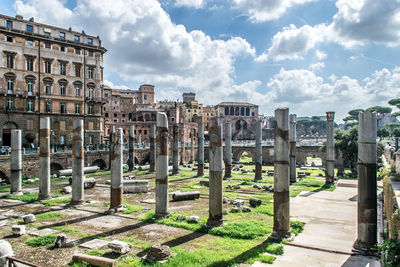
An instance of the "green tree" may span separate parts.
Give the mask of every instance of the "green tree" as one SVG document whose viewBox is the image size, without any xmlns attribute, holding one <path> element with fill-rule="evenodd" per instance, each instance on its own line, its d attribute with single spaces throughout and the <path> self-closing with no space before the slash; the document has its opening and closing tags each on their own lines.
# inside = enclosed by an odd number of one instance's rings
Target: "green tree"
<svg viewBox="0 0 400 267">
<path fill-rule="evenodd" d="M 374 111 L 380 114 L 387 114 L 392 112 L 392 108 L 388 107 L 380 106 L 375 106 L 368 108 L 367 111 Z"/>
<path fill-rule="evenodd" d="M 392 135 L 394 137 L 400 137 L 400 128 L 395 128 L 394 130 L 393 128 Z"/>
<path fill-rule="evenodd" d="M 384 127 L 382 128 L 377 131 L 377 136 L 381 138 L 389 137 L 390 135 L 390 131 L 386 128 Z"/>
</svg>

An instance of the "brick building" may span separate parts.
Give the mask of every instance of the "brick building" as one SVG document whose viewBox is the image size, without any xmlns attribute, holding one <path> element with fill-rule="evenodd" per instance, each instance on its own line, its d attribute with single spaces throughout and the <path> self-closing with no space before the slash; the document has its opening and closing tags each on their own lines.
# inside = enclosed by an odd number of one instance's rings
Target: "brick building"
<svg viewBox="0 0 400 267">
<path fill-rule="evenodd" d="M 72 124 L 74 119 L 83 119 L 85 124 L 85 144 L 100 144 L 103 140 L 104 124 L 102 110 L 103 56 L 107 49 L 102 47 L 100 38 L 88 35 L 83 32 L 76 32 L 71 29 L 64 29 L 34 22 L 34 18 L 25 21 L 22 16 L 11 17 L 0 15 L 0 122 L 0 129 L 1 145 L 10 145 L 10 130 L 16 128 L 23 130 L 23 146 L 33 146 L 38 144 L 39 121 L 41 117 L 50 117 L 51 127 L 52 143 L 58 145 L 70 145 L 72 141 Z"/>
</svg>

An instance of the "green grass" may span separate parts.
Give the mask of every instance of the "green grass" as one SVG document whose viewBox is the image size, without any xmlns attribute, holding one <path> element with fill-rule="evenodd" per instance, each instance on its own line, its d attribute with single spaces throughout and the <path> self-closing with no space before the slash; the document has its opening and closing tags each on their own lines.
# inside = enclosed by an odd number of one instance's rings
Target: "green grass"
<svg viewBox="0 0 400 267">
<path fill-rule="evenodd" d="M 19 196 L 17 196 L 7 195 L 6 198 L 10 199 L 19 200 L 28 203 L 37 203 L 38 195 L 38 193 L 24 193 L 23 195 Z"/>
<path fill-rule="evenodd" d="M 47 235 L 36 237 L 31 238 L 27 240 L 26 245 L 33 247 L 47 246 L 54 243 L 56 236 L 56 234 L 50 234 L 48 235 Z"/>
<path fill-rule="evenodd" d="M 63 213 L 59 212 L 46 212 L 48 213 L 44 213 L 36 215 L 36 220 L 39 221 L 49 221 L 56 220 L 64 215 Z"/>
<path fill-rule="evenodd" d="M 60 231 L 64 233 L 68 233 L 72 235 L 77 236 L 81 238 L 86 238 L 92 236 L 91 234 L 86 233 L 82 233 L 80 230 L 73 227 L 63 226 L 58 226 L 56 227 L 49 227 L 52 229 Z"/>
<path fill-rule="evenodd" d="M 304 222 L 298 221 L 290 221 L 291 234 L 292 233 L 296 235 L 297 235 L 303 231 L 305 224 Z"/>
<path fill-rule="evenodd" d="M 86 253 L 87 255 L 96 256 L 101 256 L 105 253 L 98 250 L 91 250 Z"/>
<path fill-rule="evenodd" d="M 248 156 L 244 154 L 240 159 L 240 163 L 250 163 L 252 161 L 252 157 Z"/>
<path fill-rule="evenodd" d="M 46 206 L 47 207 L 53 206 L 57 206 L 61 204 L 68 204 L 72 201 L 68 198 L 64 198 L 60 199 L 54 199 L 42 201 L 42 204 Z"/>
<path fill-rule="evenodd" d="M 125 205 L 124 206 L 125 209 L 123 210 L 123 214 L 130 214 L 136 212 L 142 211 L 143 209 L 143 207 L 141 206 L 139 206 L 127 204 Z"/>
</svg>

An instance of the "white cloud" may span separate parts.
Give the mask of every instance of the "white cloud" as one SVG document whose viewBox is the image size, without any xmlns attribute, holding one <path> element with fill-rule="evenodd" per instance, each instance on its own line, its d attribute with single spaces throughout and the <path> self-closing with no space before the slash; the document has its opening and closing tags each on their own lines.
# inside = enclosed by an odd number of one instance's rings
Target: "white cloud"
<svg viewBox="0 0 400 267">
<path fill-rule="evenodd" d="M 177 0 L 175 4 L 176 6 L 181 7 L 186 7 L 193 8 L 197 9 L 204 8 L 206 4 L 209 1 L 205 0 Z"/>
<path fill-rule="evenodd" d="M 286 13 L 288 9 L 296 5 L 302 5 L 313 0 L 255 0 L 233 0 L 234 8 L 240 10 L 244 15 L 248 16 L 250 21 L 255 23 L 268 21 L 275 20 L 279 18 Z"/>
<path fill-rule="evenodd" d="M 132 89 L 130 88 L 125 85 L 116 85 L 112 82 L 108 80 L 103 80 L 104 85 L 109 87 L 113 89 Z"/>
<path fill-rule="evenodd" d="M 167 13 L 163 10 L 159 2 L 155 0 L 118 0 L 108 1 L 86 0 L 77 0 L 77 6 L 72 11 L 63 6 L 64 0 L 44 0 L 50 2 L 58 9 L 48 8 L 43 8 L 43 0 L 16 0 L 16 12 L 27 17 L 35 16 L 36 21 L 67 27 L 72 23 L 73 29 L 79 31 L 83 28 L 87 34 L 99 35 L 103 40 L 103 46 L 108 49 L 104 59 L 105 71 L 117 73 L 125 80 L 140 83 L 150 83 L 156 85 L 156 95 L 163 97 L 163 92 L 168 91 L 168 98 L 177 98 L 184 89 L 196 92 L 201 101 L 218 102 L 219 100 L 213 96 L 215 91 L 223 95 L 229 95 L 230 90 L 235 84 L 233 78 L 236 58 L 242 56 L 255 56 L 255 51 L 245 39 L 238 37 L 232 37 L 226 40 L 214 40 L 201 31 L 194 31 L 188 32 L 184 26 L 174 24 Z"/>
<path fill-rule="evenodd" d="M 322 62 L 316 62 L 318 63 L 310 64 L 309 69 L 313 72 L 317 72 L 324 68 L 325 66 L 326 65 Z"/>
<path fill-rule="evenodd" d="M 316 56 L 318 60 L 323 60 L 327 58 L 327 54 L 325 52 L 318 50 L 316 50 L 315 55 Z"/>
</svg>

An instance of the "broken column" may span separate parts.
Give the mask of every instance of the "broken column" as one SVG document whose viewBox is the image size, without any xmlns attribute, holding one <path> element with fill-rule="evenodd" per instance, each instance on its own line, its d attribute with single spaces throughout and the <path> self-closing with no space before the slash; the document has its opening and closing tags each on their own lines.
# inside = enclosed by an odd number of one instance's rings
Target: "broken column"
<svg viewBox="0 0 400 267">
<path fill-rule="evenodd" d="M 296 115 L 291 113 L 290 118 L 290 127 L 289 132 L 290 138 L 289 136 L 290 144 L 290 184 L 295 183 L 296 183 Z"/>
<path fill-rule="evenodd" d="M 165 217 L 169 215 L 168 210 L 168 120 L 166 114 L 158 111 L 157 116 L 157 139 L 156 146 L 157 144 L 156 165 L 156 200 L 155 217 Z"/>
<path fill-rule="evenodd" d="M 290 219 L 289 190 L 289 112 L 288 108 L 275 109 L 274 136 L 274 219 L 273 232 L 270 237 L 278 239 L 290 236 L 290 227 L 289 223 Z"/>
<path fill-rule="evenodd" d="M 204 124 L 202 123 L 198 123 L 198 153 L 197 157 L 198 165 L 198 169 L 197 176 L 199 177 L 204 175 Z"/>
<path fill-rule="evenodd" d="M 218 119 L 214 119 L 213 124 L 210 128 L 209 133 L 210 138 L 209 145 L 209 217 L 207 222 L 207 226 L 211 227 L 216 226 L 220 226 L 222 223 L 222 206 L 223 202 L 222 193 L 222 174 L 224 166 L 223 165 L 223 158 L 222 135 L 222 125 L 218 121 Z"/>
<path fill-rule="evenodd" d="M 190 132 L 191 138 L 191 144 L 190 159 L 190 163 L 193 164 L 194 164 L 195 159 L 194 152 L 194 131 L 193 128 Z"/>
<path fill-rule="evenodd" d="M 123 132 L 122 128 L 118 128 L 115 132 L 112 133 L 112 138 L 113 142 L 111 145 L 111 190 L 110 205 L 110 209 L 114 209 L 116 210 L 122 206 L 122 200 L 123 186 L 122 182 L 123 172 Z"/>
<path fill-rule="evenodd" d="M 134 148 L 134 125 L 130 125 L 129 132 L 129 152 L 128 163 L 129 171 L 130 171 L 134 170 L 135 166 Z"/>
<path fill-rule="evenodd" d="M 155 145 L 156 139 L 156 126 L 155 124 L 151 124 L 150 127 L 150 172 L 154 172 L 156 167 L 155 165 L 156 159 L 156 150 L 155 152 L 156 143 Z"/>
<path fill-rule="evenodd" d="M 231 134 L 231 124 L 232 123 L 228 122 L 226 123 L 225 124 L 225 151 L 224 155 L 225 165 L 225 173 L 224 178 L 230 178 L 232 177 L 231 173 L 232 165 L 232 157 Z"/>
<path fill-rule="evenodd" d="M 262 178 L 262 121 L 257 121 L 256 126 L 256 140 L 255 145 L 256 151 L 255 170 L 255 176 L 254 180 L 261 180 Z"/>
<path fill-rule="evenodd" d="M 22 145 L 21 138 L 21 130 L 20 130 L 15 129 L 11 130 L 11 165 L 10 190 L 11 194 L 18 195 L 22 194 L 21 189 L 22 191 L 21 179 L 22 179 L 21 175 L 22 171 L 22 164 L 21 143 Z"/>
<path fill-rule="evenodd" d="M 375 112 L 366 111 L 359 113 L 358 147 L 358 197 L 357 201 L 358 211 L 358 216 L 357 225 L 358 223 L 357 239 L 353 247 L 360 250 L 370 250 L 375 247 L 377 240 L 377 179 L 376 175 L 377 147 L 376 143 L 377 135 L 377 121 Z"/>
<path fill-rule="evenodd" d="M 181 143 L 181 153 L 180 164 L 183 165 L 185 164 L 185 147 L 184 128 L 182 128 Z"/>
<path fill-rule="evenodd" d="M 174 124 L 173 127 L 173 168 L 172 175 L 175 175 L 179 173 L 179 126 L 176 124 Z"/>
<path fill-rule="evenodd" d="M 50 198 L 50 117 L 45 117 L 40 119 L 40 152 L 39 156 L 40 156 L 39 160 L 40 166 L 39 173 L 40 171 L 39 184 L 39 200 L 42 200 Z"/>
<path fill-rule="evenodd" d="M 84 199 L 84 152 L 83 148 L 84 144 L 83 140 L 84 136 L 84 127 L 83 120 L 73 120 L 73 126 L 72 153 L 72 197 L 71 204 L 76 205 L 83 203 Z"/>
<path fill-rule="evenodd" d="M 334 112 L 326 112 L 326 120 L 327 118 L 326 127 L 326 135 L 327 133 L 326 148 L 327 155 L 326 164 L 326 184 L 333 184 L 334 182 L 334 170 L 335 160 L 334 139 Z"/>
<path fill-rule="evenodd" d="M 108 166 L 110 171 L 111 169 L 111 164 L 112 158 L 111 160 L 112 153 L 112 149 L 111 149 L 113 141 L 113 134 L 115 131 L 115 126 L 113 125 L 111 125 L 109 129 L 109 164 Z"/>
</svg>

